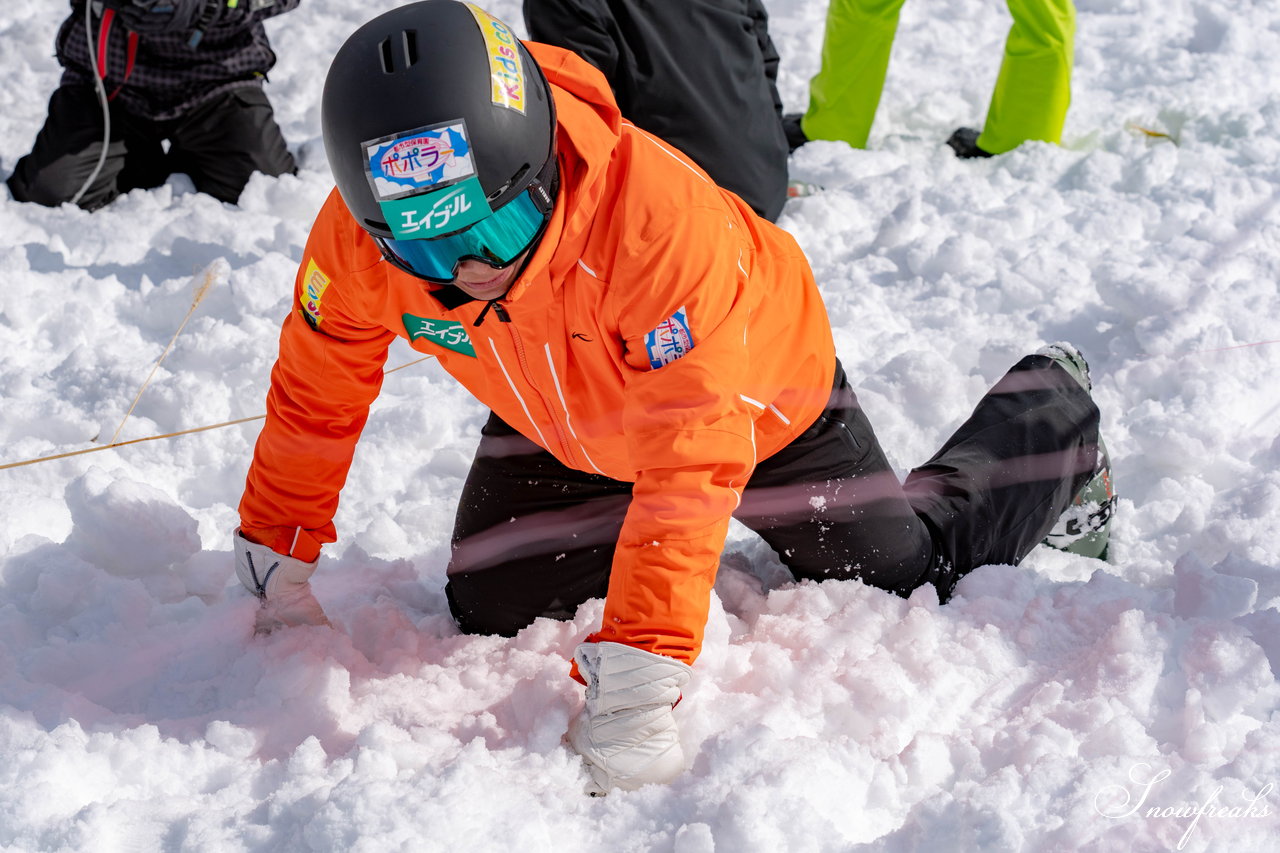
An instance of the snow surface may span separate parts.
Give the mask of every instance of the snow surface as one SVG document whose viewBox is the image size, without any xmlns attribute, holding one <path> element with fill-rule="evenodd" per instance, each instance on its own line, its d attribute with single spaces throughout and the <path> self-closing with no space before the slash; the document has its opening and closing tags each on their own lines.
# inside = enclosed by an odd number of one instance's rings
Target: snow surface
<svg viewBox="0 0 1280 853">
<path fill-rule="evenodd" d="M 1280 7 L 1272 0 L 1080 0 L 1075 95 L 1061 148 L 1039 142 L 986 162 L 959 162 L 941 143 L 955 126 L 982 121 L 1009 20 L 998 0 L 913 0 L 907 3 L 870 151 L 815 142 L 793 156 L 792 173 L 827 190 L 790 203 L 781 222 L 807 250 L 828 303 L 840 354 L 899 472 L 926 459 L 1010 363 L 1046 341 L 1073 340 L 1090 359 L 1121 496 L 1109 564 L 1039 548 L 1021 565 L 977 569 L 945 608 L 926 590 L 905 601 L 856 583 L 788 584 L 774 555 L 742 528 L 732 531 L 696 676 L 677 712 L 691 768 L 674 784 L 592 800 L 581 795 L 585 775 L 560 738 L 582 699 L 565 661 L 602 612 L 592 601 L 569 624 L 542 620 L 513 639 L 459 636 L 441 594 L 453 508 L 485 412 L 430 361 L 390 375 L 361 444 L 338 516 L 341 538 L 323 557 L 314 585 L 336 627 L 250 637 L 255 602 L 234 582 L 228 537 L 259 421 L 0 471 L 0 850 L 552 850 L 557 851 L 1280 850 L 1280 382 Z M 93 447 L 113 435 L 207 276 L 212 284 L 119 435 L 140 438 L 260 415 L 294 272 L 312 218 L 331 185 L 319 136 L 318 98 L 328 58 L 349 32 L 387 2 L 311 1 L 269 25 L 280 60 L 268 90 L 302 168 L 298 177 L 254 178 L 238 209 L 194 193 L 185 176 L 94 213 L 17 204 L 0 190 L 0 464 Z M 65 3 L 6 3 L 0 32 L 0 175 L 29 149 L 59 75 L 49 47 Z M 789 110 L 803 109 L 821 38 L 824 0 L 771 0 L 772 30 L 783 57 L 780 85 Z M 495 0 L 490 8 L 523 31 L 516 0 Z"/>
</svg>

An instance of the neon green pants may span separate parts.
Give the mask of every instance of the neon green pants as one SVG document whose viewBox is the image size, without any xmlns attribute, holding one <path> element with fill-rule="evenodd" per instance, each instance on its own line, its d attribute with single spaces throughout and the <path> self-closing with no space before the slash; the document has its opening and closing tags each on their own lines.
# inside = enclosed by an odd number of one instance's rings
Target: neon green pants
<svg viewBox="0 0 1280 853">
<path fill-rule="evenodd" d="M 1003 59 L 978 146 L 991 153 L 1003 153 L 1030 139 L 1059 142 L 1069 102 L 1076 12 L 1072 0 L 1006 0 L 1014 22 L 1007 38 Z M 826 20 L 820 70 L 810 83 L 810 104 L 800 123 L 809 139 L 842 140 L 856 148 L 865 148 L 884 83 L 903 0 L 830 0 Z"/>
</svg>

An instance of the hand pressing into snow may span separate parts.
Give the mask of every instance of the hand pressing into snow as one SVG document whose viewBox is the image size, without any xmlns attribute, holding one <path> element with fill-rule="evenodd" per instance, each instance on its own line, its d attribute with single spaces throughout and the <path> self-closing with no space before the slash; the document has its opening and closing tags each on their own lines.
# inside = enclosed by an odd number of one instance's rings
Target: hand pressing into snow
<svg viewBox="0 0 1280 853">
<path fill-rule="evenodd" d="M 309 579 L 315 570 L 318 560 L 306 562 L 276 553 L 271 548 L 246 539 L 238 528 L 233 533 L 236 573 L 242 584 L 262 601 L 255 622 L 255 634 L 266 634 L 282 626 L 315 625 L 330 626 L 328 619 L 311 590 Z"/>
<path fill-rule="evenodd" d="M 684 771 L 684 757 L 672 709 L 681 697 L 681 688 L 690 680 L 691 668 L 683 662 L 617 643 L 601 642 L 580 644 L 574 654 L 580 674 L 587 681 L 586 708 L 569 727 L 569 742 L 585 761 L 593 781 L 586 791 L 594 796 L 604 795 L 611 789 L 633 790 L 647 783 L 667 783 Z"/>
</svg>

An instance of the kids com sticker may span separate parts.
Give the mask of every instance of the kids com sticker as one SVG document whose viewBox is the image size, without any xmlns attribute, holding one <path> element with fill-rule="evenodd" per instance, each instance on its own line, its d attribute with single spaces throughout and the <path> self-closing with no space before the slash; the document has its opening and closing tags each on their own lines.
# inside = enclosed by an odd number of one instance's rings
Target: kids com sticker
<svg viewBox="0 0 1280 853">
<path fill-rule="evenodd" d="M 369 180 L 376 198 L 386 200 L 404 197 L 439 188 L 475 175 L 475 168 L 464 122 L 458 121 L 437 126 L 422 128 L 364 143 Z"/>
<path fill-rule="evenodd" d="M 317 329 L 324 319 L 321 310 L 321 303 L 324 293 L 331 282 L 328 276 L 321 271 L 313 259 L 309 258 L 303 278 L 299 301 L 304 318 L 313 329 Z"/>
<path fill-rule="evenodd" d="M 526 92 L 525 77 L 516 37 L 512 31 L 505 23 L 472 4 L 467 4 L 483 35 L 489 59 L 491 83 L 491 100 L 493 104 L 524 113 Z"/>
</svg>

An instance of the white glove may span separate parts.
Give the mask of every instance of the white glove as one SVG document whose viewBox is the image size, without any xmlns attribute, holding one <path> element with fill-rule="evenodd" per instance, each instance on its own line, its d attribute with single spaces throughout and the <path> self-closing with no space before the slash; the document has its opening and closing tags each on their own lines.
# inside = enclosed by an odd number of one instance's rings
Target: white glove
<svg viewBox="0 0 1280 853">
<path fill-rule="evenodd" d="M 306 562 L 276 553 L 271 548 L 246 539 L 237 527 L 233 535 L 236 573 L 241 583 L 262 601 L 255 622 L 255 633 L 266 634 L 282 626 L 315 625 L 329 626 L 329 622 L 311 590 L 309 579 L 316 568 L 318 560 Z"/>
<path fill-rule="evenodd" d="M 615 642 L 581 643 L 574 652 L 580 675 L 587 681 L 586 705 L 581 715 L 569 725 L 569 743 L 584 758 L 594 784 L 587 791 L 593 795 L 603 795 L 613 788 L 632 790 L 649 783 L 667 783 L 684 771 L 684 756 L 672 710 L 691 674 L 691 668 L 682 662 Z"/>
</svg>

